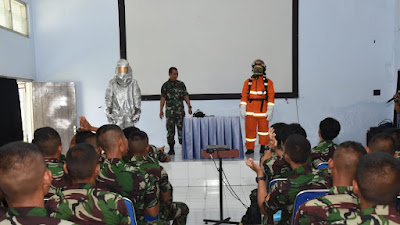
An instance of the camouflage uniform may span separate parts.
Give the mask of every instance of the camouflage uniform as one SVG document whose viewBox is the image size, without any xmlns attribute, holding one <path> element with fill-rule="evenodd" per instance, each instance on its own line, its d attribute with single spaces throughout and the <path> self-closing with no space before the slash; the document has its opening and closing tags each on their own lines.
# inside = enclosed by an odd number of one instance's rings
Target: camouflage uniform
<svg viewBox="0 0 400 225">
<path fill-rule="evenodd" d="M 74 223 L 56 218 L 50 218 L 48 213 L 46 209 L 41 207 L 19 207 L 17 208 L 12 208 L 4 209 L 0 210 L 0 224 L 21 225 L 41 224 L 54 225 L 70 225 Z"/>
<path fill-rule="evenodd" d="M 169 80 L 163 84 L 161 90 L 161 97 L 164 97 L 166 100 L 166 118 L 167 138 L 168 144 L 174 144 L 175 142 L 174 138 L 175 132 L 175 125 L 178 130 L 178 136 L 180 143 L 182 139 L 182 134 L 183 120 L 185 115 L 183 101 L 185 96 L 188 95 L 185 84 L 179 80 L 173 81 Z"/>
<path fill-rule="evenodd" d="M 157 165 L 151 157 L 147 156 L 146 157 L 140 156 L 135 156 L 131 158 L 130 163 L 141 168 L 151 175 L 157 184 L 158 190 L 159 190 L 158 194 L 158 198 L 161 202 L 160 207 L 159 216 L 161 220 L 166 222 L 173 219 L 173 225 L 181 225 L 186 223 L 187 216 L 189 212 L 189 209 L 185 203 L 181 202 L 172 202 L 172 187 L 168 179 L 168 175 L 165 169 L 161 166 Z M 163 202 L 161 197 L 161 193 L 165 193 L 171 191 L 171 200 L 168 202 Z"/>
<path fill-rule="evenodd" d="M 264 173 L 270 180 L 278 178 L 286 178 L 292 174 L 292 170 L 289 163 L 287 163 L 284 159 L 284 158 L 279 157 L 273 150 L 272 155 L 272 157 L 264 161 L 262 165 L 263 171 L 264 169 Z"/>
<path fill-rule="evenodd" d="M 76 184 L 64 189 L 58 189 L 55 195 L 50 198 L 46 203 L 46 205 L 51 211 L 50 217 L 53 217 L 68 220 L 80 224 L 120 224 L 129 225 L 131 222 L 125 203 L 121 195 L 117 194 L 95 187 L 91 184 L 87 183 L 83 183 L 79 184 Z"/>
<path fill-rule="evenodd" d="M 61 154 L 60 159 L 60 160 L 53 158 L 45 158 L 45 162 L 47 166 L 47 168 L 51 171 L 52 175 L 52 182 L 50 186 L 49 190 L 45 197 L 45 198 L 49 198 L 54 195 L 57 189 L 58 188 L 62 188 L 66 187 L 71 184 L 71 182 L 68 174 L 65 174 L 63 168 L 65 161 L 65 156 Z M 61 159 L 63 158 L 64 160 Z"/>
<path fill-rule="evenodd" d="M 283 158 L 279 157 L 273 150 L 272 155 L 272 157 L 264 161 L 265 162 L 261 165 L 264 171 L 264 173 L 270 180 L 280 178 L 286 178 L 292 174 L 293 174 L 293 172 L 291 168 L 289 163 L 282 157 Z M 312 162 L 310 157 L 307 160 L 307 164 L 311 166 L 312 166 Z"/>
<path fill-rule="evenodd" d="M 161 162 L 166 162 L 168 159 L 168 154 L 160 150 L 155 146 L 153 145 L 149 145 L 149 150 L 147 155 L 153 159 L 158 165 L 160 161 Z"/>
<path fill-rule="evenodd" d="M 102 152 L 99 157 L 99 163 L 100 165 L 104 163 L 104 162 L 107 158 L 105 152 Z"/>
<path fill-rule="evenodd" d="M 329 158 L 332 158 L 333 156 L 334 151 L 338 145 L 329 140 L 328 141 L 322 140 L 318 145 L 311 149 L 311 158 L 314 168 L 317 168 L 318 165 L 323 162 L 328 162 Z"/>
<path fill-rule="evenodd" d="M 264 210 L 266 211 L 268 216 L 267 223 L 272 225 L 272 215 L 278 211 L 278 210 L 282 210 L 282 215 L 281 220 L 278 224 L 289 224 L 291 219 L 291 215 L 293 210 L 293 206 L 296 196 L 300 191 L 310 189 L 323 189 L 329 187 L 329 183 L 325 178 L 322 173 L 327 173 L 329 170 L 319 171 L 313 171 L 309 165 L 305 165 L 297 168 L 293 170 L 293 174 L 287 177 L 288 181 L 279 182 L 273 186 L 269 195 L 264 202 L 263 205 Z"/>
<path fill-rule="evenodd" d="M 131 199 L 136 210 L 136 217 L 138 224 L 146 224 L 144 216 L 144 210 L 147 208 L 151 208 L 157 205 L 158 201 L 156 193 L 156 189 L 154 183 L 150 179 L 149 175 L 143 170 L 137 167 L 134 167 L 122 161 L 121 159 L 114 158 L 112 159 L 105 159 L 104 163 L 102 164 L 99 176 L 97 178 L 97 185 L 115 193 L 119 193 L 124 197 Z"/>
<path fill-rule="evenodd" d="M 71 179 L 69 174 L 65 174 L 62 176 L 57 178 L 53 178 L 49 189 L 47 195 L 46 193 L 45 198 L 49 198 L 55 194 L 57 190 L 61 188 L 65 188 L 71 185 L 72 183 Z"/>
<path fill-rule="evenodd" d="M 365 209 L 361 211 L 361 213 L 353 217 L 349 217 L 348 219 L 341 221 L 333 223 L 331 224 L 341 224 L 356 225 L 360 224 L 367 225 L 381 225 L 379 224 L 391 225 L 400 224 L 400 213 L 396 210 L 395 206 L 389 205 L 377 205 L 377 206 L 365 208 Z"/>
<path fill-rule="evenodd" d="M 350 218 L 359 213 L 359 200 L 353 192 L 353 188 L 350 186 L 342 186 L 340 187 L 331 187 L 329 191 L 328 195 L 313 199 L 301 205 L 296 216 L 295 224 L 331 224 L 332 222 L 344 220 Z"/>
<path fill-rule="evenodd" d="M 59 160 L 55 158 L 46 158 L 44 159 L 47 167 L 51 172 L 54 180 L 55 179 L 62 177 L 64 175 L 64 171 L 63 169 L 64 163 Z"/>
</svg>

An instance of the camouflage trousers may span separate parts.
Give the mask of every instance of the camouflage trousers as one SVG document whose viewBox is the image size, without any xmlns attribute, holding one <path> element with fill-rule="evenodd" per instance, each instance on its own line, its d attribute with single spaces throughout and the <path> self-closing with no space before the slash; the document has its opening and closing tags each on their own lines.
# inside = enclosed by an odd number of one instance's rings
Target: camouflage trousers
<svg viewBox="0 0 400 225">
<path fill-rule="evenodd" d="M 175 144 L 175 138 L 174 140 L 175 132 L 175 126 L 176 128 L 177 126 L 179 143 L 182 143 L 182 131 L 184 115 L 176 115 L 172 116 L 167 116 L 166 124 L 167 132 L 167 140 L 168 144 Z"/>
<path fill-rule="evenodd" d="M 168 221 L 173 220 L 173 225 L 185 225 L 187 220 L 187 217 L 189 213 L 189 209 L 188 207 L 185 203 L 181 202 L 173 202 L 169 203 L 163 203 L 160 208 L 159 215 L 161 220 Z"/>
</svg>

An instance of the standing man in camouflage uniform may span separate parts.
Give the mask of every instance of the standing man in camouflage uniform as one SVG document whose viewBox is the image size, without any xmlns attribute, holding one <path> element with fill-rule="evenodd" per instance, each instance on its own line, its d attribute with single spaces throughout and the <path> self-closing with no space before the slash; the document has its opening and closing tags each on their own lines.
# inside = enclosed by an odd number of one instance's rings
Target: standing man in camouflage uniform
<svg viewBox="0 0 400 225">
<path fill-rule="evenodd" d="M 42 154 L 36 146 L 32 144 L 20 142 L 14 142 L 0 147 L 0 188 L 7 200 L 8 208 L 2 208 L 0 211 L 0 224 L 26 225 L 37 224 L 44 224 L 65 225 L 74 223 L 54 218 L 50 218 L 47 211 L 44 207 L 43 197 L 46 193 L 51 182 L 51 172 L 47 170 Z"/>
<path fill-rule="evenodd" d="M 179 143 L 182 144 L 182 134 L 183 120 L 185 115 L 183 101 L 184 99 L 188 107 L 188 112 L 191 116 L 192 112 L 192 108 L 187 90 L 185 84 L 181 81 L 177 80 L 178 76 L 178 69 L 172 66 L 169 70 L 169 80 L 163 84 L 161 89 L 160 110 L 160 118 L 162 119 L 164 115 L 163 109 L 166 102 L 166 115 L 167 123 L 166 121 L 167 133 L 167 138 L 168 144 L 170 148 L 168 154 L 173 155 L 175 154 L 174 150 L 175 138 L 174 140 L 175 130 L 175 126 L 177 126 Z"/>
<path fill-rule="evenodd" d="M 301 205 L 296 216 L 295 224 L 312 224 L 327 223 L 329 224 L 336 221 L 340 221 L 351 217 L 355 215 L 359 212 L 358 205 L 359 201 L 357 196 L 354 194 L 352 185 L 355 177 L 356 167 L 359 160 L 362 156 L 368 154 L 364 148 L 360 143 L 348 141 L 339 145 L 334 153 L 333 158 L 329 159 L 329 166 L 331 170 L 333 185 L 330 189 L 328 195 L 311 200 Z"/>
<path fill-rule="evenodd" d="M 136 218 L 139 225 L 146 225 L 145 215 L 149 215 L 152 217 L 156 217 L 159 211 L 159 204 L 156 191 L 157 191 L 155 183 L 150 180 L 150 175 L 139 167 L 136 167 L 124 162 L 121 158 L 126 155 L 128 147 L 127 139 L 119 126 L 111 124 L 107 125 L 104 125 L 96 131 L 97 141 L 106 154 L 106 158 L 101 168 L 100 174 L 97 178 L 97 185 L 111 191 L 115 193 L 119 193 L 123 196 L 131 199 L 136 210 Z"/>
<path fill-rule="evenodd" d="M 360 205 L 361 211 L 358 215 L 334 224 L 400 224 L 400 213 L 396 209 L 396 198 L 400 190 L 400 161 L 396 159 L 391 155 L 383 152 L 376 152 L 365 155 L 361 158 L 356 169 L 355 181 L 353 183 L 353 189 L 354 191 L 360 199 Z"/>
<path fill-rule="evenodd" d="M 67 152 L 65 168 L 66 173 L 70 174 L 72 181 L 72 185 L 56 191 L 56 195 L 52 196 L 45 205 L 52 210 L 51 216 L 53 217 L 72 221 L 79 224 L 112 224 L 129 225 L 131 222 L 125 203 L 121 195 L 111 192 L 95 186 L 96 178 L 100 172 L 99 157 L 95 149 L 89 144 L 77 144 Z"/>
<path fill-rule="evenodd" d="M 323 189 L 328 188 L 327 182 L 325 181 L 323 177 L 312 171 L 311 165 L 308 165 L 307 160 L 310 154 L 311 148 L 309 141 L 301 135 L 295 134 L 288 137 L 285 143 L 284 153 L 285 159 L 290 165 L 294 173 L 287 178 L 287 181 L 280 182 L 273 186 L 271 192 L 267 195 L 266 181 L 263 171 L 258 164 L 254 162 L 251 158 L 246 160 L 246 164 L 258 174 L 256 180 L 258 184 L 257 201 L 262 214 L 266 215 L 268 225 L 273 223 L 272 217 L 277 211 L 282 210 L 282 216 L 279 224 L 290 224 L 294 201 L 296 196 L 300 191 L 310 189 Z"/>
</svg>

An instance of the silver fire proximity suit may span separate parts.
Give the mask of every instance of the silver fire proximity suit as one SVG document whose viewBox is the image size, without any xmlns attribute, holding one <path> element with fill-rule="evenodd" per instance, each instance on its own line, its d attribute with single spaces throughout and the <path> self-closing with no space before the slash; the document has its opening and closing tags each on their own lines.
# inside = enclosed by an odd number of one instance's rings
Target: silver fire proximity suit
<svg viewBox="0 0 400 225">
<path fill-rule="evenodd" d="M 124 59 L 120 59 L 117 64 L 115 75 L 115 77 L 109 81 L 109 84 L 105 94 L 106 113 L 109 123 L 115 124 L 119 126 L 123 129 L 127 127 L 132 126 L 139 120 L 141 111 L 141 94 L 139 86 L 137 81 L 133 79 L 131 67 L 129 65 L 128 61 Z"/>
</svg>

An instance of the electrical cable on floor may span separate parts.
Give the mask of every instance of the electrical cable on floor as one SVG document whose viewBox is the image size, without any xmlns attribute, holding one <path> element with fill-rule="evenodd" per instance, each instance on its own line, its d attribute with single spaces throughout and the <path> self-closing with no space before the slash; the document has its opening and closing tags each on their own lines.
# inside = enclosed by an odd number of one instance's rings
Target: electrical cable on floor
<svg viewBox="0 0 400 225">
<path fill-rule="evenodd" d="M 225 173 L 223 169 L 222 172 L 223 176 L 224 174 L 225 180 L 224 179 L 222 180 L 225 185 L 227 188 L 227 189 L 235 199 L 239 201 L 245 208 L 246 209 L 249 207 L 243 203 L 243 202 L 233 189 L 227 178 L 226 174 Z M 214 158 L 213 158 L 211 154 L 210 153 L 210 158 L 212 159 L 217 170 L 218 172 L 219 170 Z M 226 183 L 225 181 L 226 179 Z"/>
</svg>

